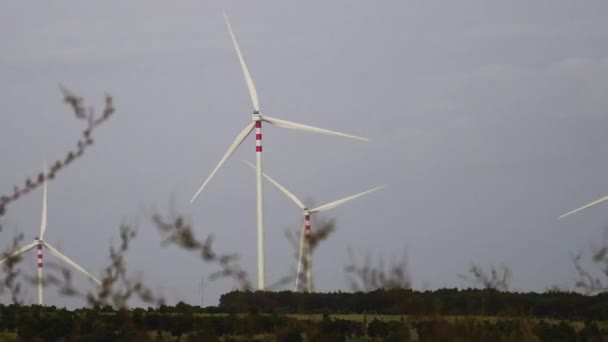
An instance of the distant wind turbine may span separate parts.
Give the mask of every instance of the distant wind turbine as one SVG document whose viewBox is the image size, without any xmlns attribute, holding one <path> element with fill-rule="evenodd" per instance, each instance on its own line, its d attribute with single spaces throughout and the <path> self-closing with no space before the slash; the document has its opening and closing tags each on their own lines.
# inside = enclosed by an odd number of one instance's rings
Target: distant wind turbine
<svg viewBox="0 0 608 342">
<path fill-rule="evenodd" d="M 558 217 L 558 219 L 560 219 L 585 209 L 596 205 L 604 202 L 608 201 L 608 196 L 604 196 L 606 197 L 603 197 L 590 203 L 566 213 Z"/>
<path fill-rule="evenodd" d="M 291 129 L 337 136 L 367 141 L 368 139 L 356 136 L 288 121 L 267 116 L 262 116 L 260 109 L 257 92 L 241 51 L 227 16 L 224 13 L 224 18 L 228 28 L 247 86 L 253 107 L 252 122 L 247 125 L 237 136 L 228 150 L 208 177 L 192 197 L 191 202 L 192 203 L 211 179 L 224 163 L 228 159 L 255 128 L 256 146 L 256 164 L 258 171 L 256 176 L 257 222 L 257 242 L 258 264 L 258 289 L 263 290 L 265 286 L 264 259 L 264 236 L 263 213 L 262 169 L 262 122 L 266 122 L 273 125 L 283 128 Z"/>
<path fill-rule="evenodd" d="M 312 288 L 311 255 L 310 236 L 311 230 L 310 215 L 332 209 L 372 192 L 386 187 L 386 185 L 381 186 L 344 198 L 337 200 L 315 208 L 310 209 L 299 199 L 292 193 L 272 178 L 265 173 L 262 175 L 272 184 L 277 188 L 302 210 L 303 210 L 304 222 L 303 229 L 301 232 L 300 237 L 298 263 L 298 269 L 296 277 L 296 291 L 299 287 L 299 282 L 301 271 L 301 266 L 306 264 L 305 271 L 306 271 L 305 278 L 306 282 L 305 287 L 306 291 L 311 292 Z M 252 168 L 257 169 L 254 165 L 246 161 L 243 161 Z"/>
<path fill-rule="evenodd" d="M 39 237 L 36 237 L 33 242 L 16 250 L 9 254 L 7 258 L 0 260 L 0 266 L 9 259 L 17 257 L 34 248 L 35 246 L 37 249 L 37 270 L 38 298 L 38 304 L 43 306 L 43 253 L 42 255 L 43 246 L 47 247 L 51 253 L 56 257 L 79 271 L 99 285 L 101 285 L 101 282 L 91 274 L 66 256 L 50 245 L 48 242 L 44 241 L 44 235 L 47 225 L 47 188 L 46 177 L 43 183 L 43 196 L 42 217 Z"/>
</svg>

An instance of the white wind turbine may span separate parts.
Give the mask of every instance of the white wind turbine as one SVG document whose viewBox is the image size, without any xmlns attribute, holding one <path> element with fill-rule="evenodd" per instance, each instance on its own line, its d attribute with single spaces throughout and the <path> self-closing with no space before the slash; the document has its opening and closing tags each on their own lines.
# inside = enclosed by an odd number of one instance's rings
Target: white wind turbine
<svg viewBox="0 0 608 342">
<path fill-rule="evenodd" d="M 303 211 L 304 223 L 300 236 L 298 260 L 298 269 L 296 277 L 296 291 L 299 287 L 299 282 L 302 265 L 306 265 L 305 270 L 306 271 L 305 278 L 306 282 L 305 287 L 306 291 L 311 292 L 312 290 L 311 254 L 310 241 L 310 234 L 311 230 L 310 215 L 332 209 L 372 192 L 386 187 L 386 185 L 381 186 L 344 198 L 337 200 L 315 208 L 310 209 L 299 199 L 292 193 L 272 178 L 265 173 L 262 173 L 264 177 L 284 194 Z M 243 161 L 255 169 L 256 167 L 247 161 Z"/>
<path fill-rule="evenodd" d="M 558 217 L 558 219 L 560 219 L 585 209 L 596 205 L 604 202 L 608 201 L 608 196 L 604 196 L 606 197 L 603 197 L 590 203 L 566 213 Z"/>
<path fill-rule="evenodd" d="M 0 265 L 1 265 L 10 259 L 15 258 L 36 247 L 37 249 L 37 273 L 38 295 L 38 304 L 43 306 L 43 256 L 42 252 L 43 246 L 47 247 L 51 253 L 56 257 L 79 271 L 99 285 L 101 285 L 101 282 L 91 274 L 59 251 L 43 239 L 47 224 L 47 190 L 46 177 L 43 183 L 43 196 L 42 217 L 39 237 L 36 237 L 33 242 L 14 251 L 5 258 L 0 261 Z"/>
<path fill-rule="evenodd" d="M 256 164 L 258 172 L 256 176 L 257 222 L 257 242 L 258 264 L 258 289 L 263 290 L 265 286 L 264 259 L 264 236 L 263 213 L 262 169 L 262 134 L 261 132 L 262 122 L 266 122 L 273 125 L 283 128 L 298 130 L 337 136 L 367 141 L 368 139 L 325 129 L 310 126 L 262 115 L 260 109 L 258 98 L 256 90 L 233 31 L 226 15 L 224 14 L 225 19 L 248 89 L 253 107 L 252 122 L 247 125 L 237 136 L 228 150 L 208 177 L 193 196 L 190 203 L 192 203 L 215 174 L 224 163 L 228 159 L 255 128 L 256 144 Z"/>
</svg>

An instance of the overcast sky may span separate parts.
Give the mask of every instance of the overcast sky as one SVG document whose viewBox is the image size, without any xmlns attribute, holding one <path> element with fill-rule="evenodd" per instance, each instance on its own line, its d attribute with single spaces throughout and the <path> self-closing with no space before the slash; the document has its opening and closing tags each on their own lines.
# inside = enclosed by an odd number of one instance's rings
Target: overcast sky
<svg viewBox="0 0 608 342">
<path fill-rule="evenodd" d="M 151 1 L 4 3 L 0 6 L 0 101 L 3 110 L 0 131 L 0 154 L 3 158 L 0 193 L 7 193 L 40 168 L 44 160 L 54 161 L 75 145 L 83 126 L 61 101 L 58 82 L 86 98 L 87 103 L 101 109 L 104 90 L 114 95 L 117 115 L 97 131 L 93 148 L 49 185 L 49 224 L 45 239 L 98 276 L 107 262 L 109 242 L 117 239 L 120 222 L 135 223 L 139 233 L 128 255 L 129 270 L 172 303 L 180 300 L 200 304 L 200 278 L 217 270 L 201 262 L 197 255 L 172 247 L 160 247 L 160 236 L 146 215 L 154 207 L 165 214 L 172 198 L 178 211 L 190 217 L 198 235 L 215 234 L 218 251 L 238 253 L 254 284 L 256 280 L 255 174 L 239 160 L 254 160 L 254 139 L 250 136 L 192 205 L 188 201 L 239 132 L 251 119 L 251 104 L 221 11 L 228 13 L 258 90 L 263 114 L 371 138 L 369 143 L 264 126 L 264 170 L 299 196 L 318 205 L 385 183 L 391 186 L 327 213 L 324 218 L 336 218 L 337 229 L 313 257 L 316 290 L 348 290 L 343 269 L 348 262 L 348 247 L 363 256 L 398 258 L 406 249 L 414 288 L 467 287 L 459 277 L 473 262 L 485 267 L 502 263 L 512 268 L 514 290 L 541 291 L 552 285 L 573 288 L 575 272 L 569 255 L 600 244 L 608 217 L 608 206 L 599 206 L 559 221 L 555 217 L 608 193 L 608 43 L 608 1 L 347 1 L 193 1 L 174 3 Z M 267 183 L 265 187 L 267 284 L 294 269 L 293 250 L 283 234 L 301 223 L 301 211 Z M 7 208 L 0 239 L 4 248 L 16 232 L 23 232 L 28 243 L 38 234 L 42 193 L 40 189 Z M 216 304 L 219 296 L 235 287 L 232 281 L 206 282 L 205 305 Z M 52 289 L 46 289 L 46 304 L 80 306 L 83 301 L 61 297 Z M 35 274 L 35 254 L 32 250 L 22 266 L 25 273 Z M 26 302 L 36 302 L 36 288 L 26 285 Z M 85 290 L 94 286 L 78 276 L 75 282 Z"/>
</svg>

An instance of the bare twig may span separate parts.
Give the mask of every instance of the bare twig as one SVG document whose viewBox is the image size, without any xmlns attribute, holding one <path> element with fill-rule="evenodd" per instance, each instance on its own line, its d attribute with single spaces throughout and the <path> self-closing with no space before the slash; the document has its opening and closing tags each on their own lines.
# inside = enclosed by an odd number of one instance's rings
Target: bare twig
<svg viewBox="0 0 608 342">
<path fill-rule="evenodd" d="M 101 306 L 110 305 L 118 309 L 124 309 L 128 307 L 127 303 L 133 296 L 137 296 L 141 300 L 146 303 L 153 303 L 157 305 L 162 305 L 165 301 L 163 299 L 154 295 L 151 289 L 145 286 L 142 281 L 131 278 L 127 273 L 125 255 L 129 248 L 130 241 L 136 237 L 136 231 L 130 226 L 125 224 L 120 227 L 120 242 L 118 246 L 111 246 L 109 252 L 110 264 L 105 268 L 103 278 L 100 280 L 102 284 L 96 292 L 85 293 L 77 289 L 73 286 L 71 273 L 67 268 L 56 265 L 50 265 L 52 269 L 57 269 L 62 273 L 60 277 L 51 274 L 47 276 L 45 283 L 57 287 L 60 293 L 69 296 L 73 296 L 80 297 L 86 300 L 89 305 L 94 306 Z"/>
<path fill-rule="evenodd" d="M 19 283 L 15 281 L 21 272 L 16 267 L 18 263 L 22 260 L 21 256 L 12 254 L 19 246 L 24 237 L 22 233 L 14 237 L 10 248 L 6 251 L 2 253 L 1 259 L 7 259 L 2 265 L 2 270 L 4 274 L 4 278 L 0 285 L 0 294 L 7 290 L 8 290 L 11 295 L 12 302 L 17 303 L 21 303 L 20 293 L 21 287 Z"/>
<path fill-rule="evenodd" d="M 307 258 L 302 254 L 302 260 L 299 260 L 300 255 L 299 251 L 301 234 L 305 226 L 301 226 L 300 228 L 294 231 L 290 230 L 286 230 L 285 233 L 287 239 L 294 249 L 294 258 L 296 258 L 297 263 L 301 263 L 301 267 L 299 275 L 296 270 L 282 278 L 277 284 L 282 286 L 294 281 L 298 277 L 298 281 L 301 286 L 297 290 L 302 290 L 306 281 L 305 277 L 308 269 L 312 265 L 308 265 Z M 311 225 L 312 227 L 309 239 L 312 257 L 322 241 L 326 240 L 335 230 L 335 220 L 333 219 L 327 220 L 314 217 Z"/>
<path fill-rule="evenodd" d="M 396 288 L 407 289 L 411 288 L 411 278 L 407 267 L 407 255 L 405 251 L 400 258 L 393 260 L 386 270 L 382 256 L 378 260 L 378 264 L 375 268 L 371 264 L 371 258 L 368 253 L 362 266 L 358 264 L 352 250 L 349 249 L 350 264 L 345 267 L 346 274 L 349 275 L 348 280 L 351 288 L 356 291 L 369 291 L 382 288 L 385 289 L 392 289 Z"/>
<path fill-rule="evenodd" d="M 599 268 L 599 272 L 593 272 L 583 266 L 583 255 L 581 252 L 571 255 L 571 258 L 576 270 L 577 276 L 574 287 L 587 294 L 594 294 L 608 291 L 608 227 L 606 227 L 604 233 L 603 241 L 599 247 L 591 247 L 591 262 Z M 599 273 L 599 275 L 595 275 L 594 273 Z"/>
<path fill-rule="evenodd" d="M 608 285 L 605 280 L 593 274 L 582 266 L 582 261 L 583 257 L 581 252 L 571 257 L 577 273 L 577 279 L 575 282 L 575 287 L 581 290 L 587 295 L 608 291 Z M 604 276 L 608 276 L 606 267 L 608 266 L 608 260 L 606 257 L 606 247 L 603 247 L 598 250 L 594 251 L 592 255 L 592 261 L 597 264 L 600 264 Z"/>
<path fill-rule="evenodd" d="M 0 195 L 0 217 L 6 213 L 6 207 L 11 203 L 16 201 L 20 198 L 41 185 L 46 180 L 52 180 L 58 172 L 69 165 L 84 154 L 88 147 L 93 144 L 92 134 L 95 129 L 109 119 L 115 111 L 112 95 L 105 94 L 105 103 L 101 117 L 95 118 L 93 108 L 86 110 L 83 104 L 83 98 L 75 95 L 60 86 L 60 88 L 64 96 L 64 100 L 71 108 L 77 118 L 87 120 L 87 128 L 81 133 L 82 137 L 77 141 L 76 148 L 67 152 L 64 158 L 56 160 L 51 166 L 49 170 L 43 170 L 37 173 L 35 176 L 26 178 L 23 186 L 13 186 L 13 194 Z"/>
<path fill-rule="evenodd" d="M 209 235 L 203 240 L 198 240 L 193 231 L 191 224 L 187 222 L 181 215 L 172 212 L 167 220 L 159 214 L 154 214 L 151 219 L 161 234 L 164 236 L 163 245 L 174 244 L 187 250 L 200 253 L 202 260 L 207 263 L 216 264 L 220 269 L 209 276 L 211 280 L 222 278 L 231 278 L 239 284 L 239 288 L 243 290 L 248 290 L 252 289 L 251 283 L 247 274 L 241 267 L 238 262 L 238 254 L 218 254 L 213 249 L 213 243 L 214 239 L 213 235 Z"/>
<path fill-rule="evenodd" d="M 469 275 L 463 274 L 457 276 L 475 286 L 480 286 L 486 289 L 493 289 L 507 292 L 510 286 L 511 275 L 511 271 L 506 265 L 501 264 L 497 267 L 491 266 L 489 274 L 479 266 L 474 264 L 469 269 Z"/>
</svg>

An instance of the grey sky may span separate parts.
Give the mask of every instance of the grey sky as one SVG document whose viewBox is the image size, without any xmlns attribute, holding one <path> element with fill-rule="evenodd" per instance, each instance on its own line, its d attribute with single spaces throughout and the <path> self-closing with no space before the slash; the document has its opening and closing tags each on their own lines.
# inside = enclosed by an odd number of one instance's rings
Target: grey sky
<svg viewBox="0 0 608 342">
<path fill-rule="evenodd" d="M 172 197 L 179 211 L 190 216 L 199 234 L 215 233 L 217 250 L 240 253 L 243 266 L 256 282 L 254 174 L 240 160 L 254 160 L 254 138 L 245 142 L 192 206 L 187 202 L 241 129 L 251 120 L 248 94 L 221 12 L 226 9 L 257 87 L 264 114 L 372 138 L 370 143 L 264 127 L 265 171 L 295 193 L 320 204 L 386 183 L 391 187 L 331 211 L 326 217 L 337 219 L 337 230 L 314 257 L 315 286 L 319 290 L 347 289 L 342 270 L 348 261 L 347 246 L 361 253 L 398 257 L 406 247 L 415 287 L 464 286 L 456 274 L 465 272 L 472 261 L 484 265 L 503 263 L 512 268 L 515 289 L 541 291 L 552 284 L 573 287 L 574 272 L 569 253 L 588 249 L 600 238 L 608 217 L 607 207 L 598 207 L 557 222 L 556 216 L 608 193 L 606 127 L 608 123 L 608 4 L 604 1 L 445 1 L 333 1 L 274 1 L 122 2 L 86 3 L 67 1 L 39 4 L 0 4 L 0 100 L 3 106 L 0 151 L 4 158 L 0 189 L 5 193 L 48 160 L 57 159 L 75 143 L 82 126 L 63 105 L 56 85 L 60 82 L 100 109 L 106 89 L 115 97 L 117 113 L 95 136 L 96 143 L 86 156 L 49 185 L 49 226 L 45 238 L 96 275 L 106 263 L 108 245 L 123 221 L 137 223 L 139 235 L 129 255 L 129 267 L 173 303 L 179 300 L 200 303 L 200 275 L 212 273 L 196 256 L 173 247 L 159 248 L 160 237 L 142 210 L 157 207 L 164 213 Z M 300 211 L 266 183 L 266 247 L 267 283 L 295 267 L 283 231 L 301 223 Z M 41 190 L 9 207 L 1 234 L 4 247 L 15 231 L 24 232 L 28 243 L 37 234 L 40 218 Z M 206 285 L 206 302 L 212 304 L 234 285 L 227 280 Z M 46 290 L 47 304 L 82 305 Z M 34 274 L 34 253 L 26 257 L 23 269 Z M 29 298 L 33 303 L 36 289 L 29 287 Z M 78 285 L 91 288 L 87 281 L 79 278 Z"/>
</svg>

